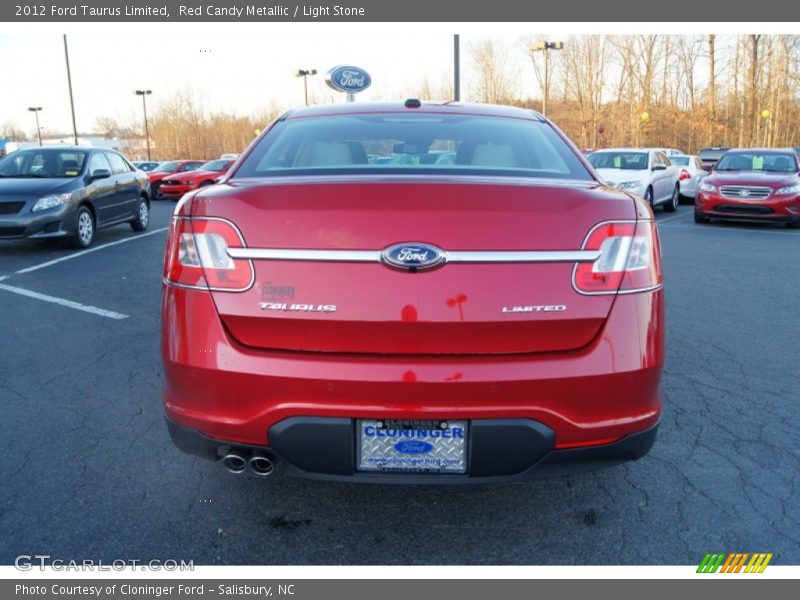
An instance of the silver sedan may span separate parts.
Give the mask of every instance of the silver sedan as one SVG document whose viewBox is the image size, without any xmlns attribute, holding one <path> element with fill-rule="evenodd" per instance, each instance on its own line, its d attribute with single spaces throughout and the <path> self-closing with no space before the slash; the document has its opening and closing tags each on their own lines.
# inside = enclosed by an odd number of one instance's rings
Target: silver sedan
<svg viewBox="0 0 800 600">
<path fill-rule="evenodd" d="M 680 194 L 682 199 L 694 199 L 700 182 L 708 173 L 702 167 L 702 162 L 698 156 L 694 155 L 673 155 L 668 157 L 673 165 L 677 166 L 679 170 L 679 174 Z"/>
</svg>

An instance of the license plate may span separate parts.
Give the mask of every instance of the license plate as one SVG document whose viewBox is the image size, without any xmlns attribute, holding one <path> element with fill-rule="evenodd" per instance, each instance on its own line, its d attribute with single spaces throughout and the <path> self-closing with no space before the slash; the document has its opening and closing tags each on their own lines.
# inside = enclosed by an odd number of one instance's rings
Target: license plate
<svg viewBox="0 0 800 600">
<path fill-rule="evenodd" d="M 388 472 L 465 473 L 467 462 L 467 447 L 468 421 L 440 421 L 436 420 L 422 421 L 357 420 L 357 467 L 359 471 Z"/>
</svg>

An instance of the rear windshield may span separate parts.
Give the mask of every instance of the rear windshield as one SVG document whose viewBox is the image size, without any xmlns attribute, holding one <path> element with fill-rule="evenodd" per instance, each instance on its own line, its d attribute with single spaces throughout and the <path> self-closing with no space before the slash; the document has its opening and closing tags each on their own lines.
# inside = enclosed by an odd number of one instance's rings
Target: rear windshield
<svg viewBox="0 0 800 600">
<path fill-rule="evenodd" d="M 615 151 L 613 152 L 595 152 L 586 159 L 596 168 L 631 170 L 643 170 L 648 168 L 648 153 L 636 152 Z"/>
<path fill-rule="evenodd" d="M 378 115 L 351 115 L 289 119 L 278 122 L 253 150 L 236 173 L 236 178 L 247 177 L 338 174 L 426 174 L 491 175 L 591 180 L 591 176 L 576 155 L 547 123 L 519 119 L 466 115 L 458 115 L 386 113 Z"/>
<path fill-rule="evenodd" d="M 673 155 L 668 157 L 672 163 L 676 165 L 684 166 L 688 166 L 690 158 L 689 156 L 681 156 Z"/>
<path fill-rule="evenodd" d="M 716 163 L 715 170 L 720 171 L 759 171 L 783 173 L 791 173 L 797 171 L 797 165 L 793 154 L 785 153 L 741 152 L 729 152 Z"/>
<path fill-rule="evenodd" d="M 81 173 L 85 161 L 86 153 L 82 151 L 66 150 L 38 149 L 36 150 L 21 150 L 13 153 L 0 160 L 0 177 L 9 178 L 69 178 L 76 177 Z"/>
</svg>

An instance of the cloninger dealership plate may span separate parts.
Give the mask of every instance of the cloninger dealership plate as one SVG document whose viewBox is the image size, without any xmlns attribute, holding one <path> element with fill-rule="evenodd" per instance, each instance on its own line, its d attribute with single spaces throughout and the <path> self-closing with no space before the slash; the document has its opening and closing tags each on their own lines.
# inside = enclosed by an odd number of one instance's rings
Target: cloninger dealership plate
<svg viewBox="0 0 800 600">
<path fill-rule="evenodd" d="M 467 462 L 467 443 L 468 421 L 404 421 L 382 420 L 357 420 L 357 467 L 359 471 L 382 472 L 465 473 Z"/>
</svg>

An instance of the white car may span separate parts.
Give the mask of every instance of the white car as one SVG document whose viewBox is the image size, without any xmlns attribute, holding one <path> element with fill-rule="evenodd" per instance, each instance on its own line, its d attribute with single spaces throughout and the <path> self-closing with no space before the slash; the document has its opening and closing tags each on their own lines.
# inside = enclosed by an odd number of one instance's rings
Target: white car
<svg viewBox="0 0 800 600">
<path fill-rule="evenodd" d="M 677 155 L 669 157 L 672 163 L 678 167 L 679 171 L 680 193 L 682 198 L 694 199 L 701 180 L 709 174 L 703 167 L 701 159 L 695 155 Z"/>
<path fill-rule="evenodd" d="M 653 207 L 663 204 L 665 211 L 672 212 L 676 210 L 680 201 L 679 170 L 662 151 L 644 148 L 620 148 L 599 150 L 586 158 L 593 166 L 598 174 L 608 185 L 641 195 Z"/>
<path fill-rule="evenodd" d="M 670 158 L 673 156 L 681 155 L 685 155 L 685 152 L 681 150 L 672 148 L 658 148 L 654 149 L 663 153 Z"/>
</svg>

